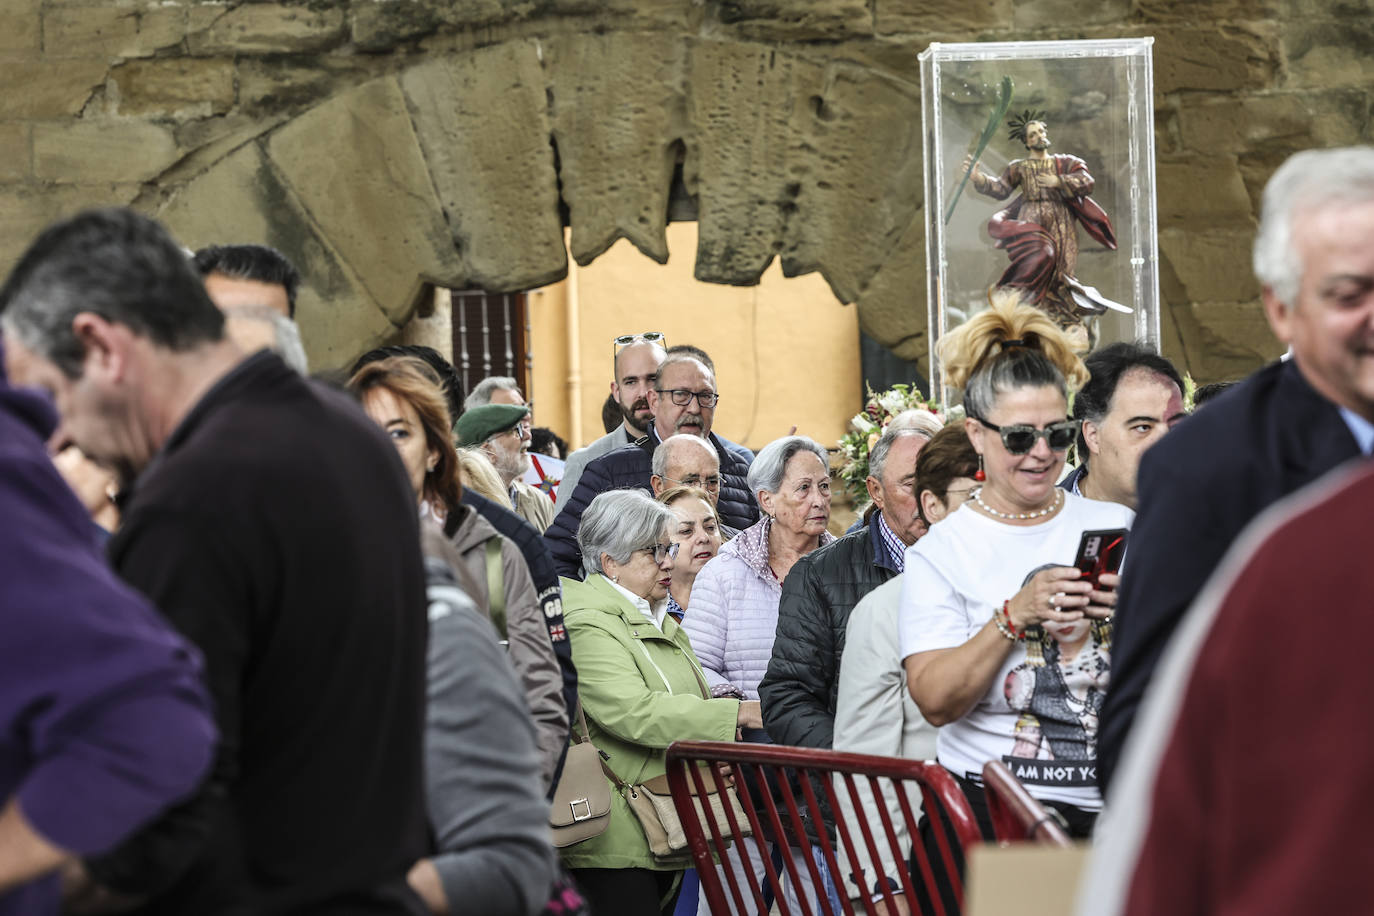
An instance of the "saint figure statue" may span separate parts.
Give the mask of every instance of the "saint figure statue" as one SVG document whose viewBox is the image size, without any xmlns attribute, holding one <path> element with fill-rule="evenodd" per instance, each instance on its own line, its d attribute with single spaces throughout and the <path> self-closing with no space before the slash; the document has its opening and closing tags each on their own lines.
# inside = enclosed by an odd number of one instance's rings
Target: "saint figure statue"
<svg viewBox="0 0 1374 916">
<path fill-rule="evenodd" d="M 1029 154 L 1011 162 L 998 178 L 986 173 L 970 157 L 964 161 L 976 191 L 1001 201 L 1019 190 L 1017 198 L 990 219 L 987 228 L 997 247 L 1005 249 L 1011 261 L 996 285 L 1021 291 L 1023 300 L 1044 310 L 1079 343 L 1080 349 L 1088 350 L 1088 335 L 1083 318 L 1102 314 L 1108 308 L 1129 311 L 1126 307 L 1106 299 L 1095 289 L 1078 282 L 1076 268 L 1079 248 L 1076 223 L 1104 247 L 1115 251 L 1117 245 L 1112 224 L 1103 209 L 1089 197 L 1095 182 L 1084 161 L 1073 155 L 1048 153 L 1052 146 L 1043 112 L 1026 112 L 1009 120 L 1010 138 L 1022 142 Z"/>
</svg>

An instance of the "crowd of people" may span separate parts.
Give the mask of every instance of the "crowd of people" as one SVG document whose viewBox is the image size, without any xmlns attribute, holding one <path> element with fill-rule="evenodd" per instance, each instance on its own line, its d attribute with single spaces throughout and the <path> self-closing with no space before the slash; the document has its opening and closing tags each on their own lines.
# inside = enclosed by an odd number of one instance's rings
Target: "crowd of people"
<svg viewBox="0 0 1374 916">
<path fill-rule="evenodd" d="M 292 914 L 669 914 L 697 906 L 681 896 L 691 857 L 650 835 L 634 789 L 662 784 L 669 744 L 682 740 L 748 741 L 936 760 L 955 777 L 984 836 L 992 837 L 981 767 L 998 759 L 1078 837 L 1103 840 L 1086 912 L 1294 912 L 1312 871 L 1341 858 L 1360 835 L 1357 799 L 1371 769 L 1349 730 L 1362 692 L 1329 682 L 1346 651 L 1320 626 L 1292 627 L 1293 614 L 1359 613 L 1367 577 L 1348 551 L 1373 492 L 1368 472 L 1328 473 L 1374 448 L 1374 148 L 1304 152 L 1280 168 L 1266 190 L 1254 261 L 1269 322 L 1291 355 L 1227 390 L 1192 392 L 1173 364 L 1142 343 L 1111 343 L 1083 356 L 1046 313 L 1006 293 L 939 341 L 941 363 L 963 406 L 948 418 L 918 409 L 892 419 L 869 450 L 868 507 L 847 533 L 832 524 L 831 453 L 808 435 L 788 434 L 753 452 L 712 429 L 720 393 L 709 353 L 649 331 L 614 339 L 608 435 L 570 453 L 552 433 L 542 439 L 567 463 L 554 495 L 530 484 L 531 411 L 515 378 L 489 377 L 466 392 L 451 364 L 426 346 L 383 346 L 338 376 L 310 378 L 293 309 L 302 278 L 278 251 L 251 243 L 184 251 L 155 221 L 126 209 L 90 211 L 57 223 L 33 241 L 0 290 L 0 702 L 0 913 Z M 812 909 L 866 892 L 905 914 L 897 860 L 860 855 L 859 871 L 832 875 L 820 856 L 796 866 L 821 882 L 772 890 Z M 551 810 L 573 768 L 569 745 L 590 741 L 610 800 L 603 828 L 556 848 L 550 825 L 591 818 L 589 797 Z M 1305 796 L 1306 782 L 1284 782 L 1284 751 L 1297 741 L 1342 777 Z M 798 836 L 768 835 L 726 853 L 763 879 L 766 859 L 804 856 Z M 1318 688 L 1248 674 L 1294 667 L 1293 630 L 1321 634 L 1306 664 Z M 1078 556 L 1092 538 L 1127 545 L 1120 571 L 1079 569 Z M 1294 712 L 1283 745 L 1254 723 L 1270 706 Z M 842 813 L 877 821 L 877 800 L 865 789 Z M 1303 806 L 1318 798 L 1326 825 L 1314 841 Z M 1249 862 L 1277 862 L 1295 860 L 1256 884 Z M 1258 529 L 1221 562 L 1251 520 L 1280 501 Z M 1333 885 L 1354 891 L 1356 868 Z"/>
</svg>

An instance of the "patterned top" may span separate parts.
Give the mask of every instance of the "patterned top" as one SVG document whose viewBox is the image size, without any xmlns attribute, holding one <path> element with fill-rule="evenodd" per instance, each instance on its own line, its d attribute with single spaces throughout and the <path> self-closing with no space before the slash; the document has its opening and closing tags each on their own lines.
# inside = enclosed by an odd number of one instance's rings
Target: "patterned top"
<svg viewBox="0 0 1374 916">
<path fill-rule="evenodd" d="M 879 533 L 888 550 L 894 567 L 899 573 L 904 571 L 906 544 L 895 534 L 887 523 L 881 511 L 876 511 L 876 516 Z"/>
</svg>

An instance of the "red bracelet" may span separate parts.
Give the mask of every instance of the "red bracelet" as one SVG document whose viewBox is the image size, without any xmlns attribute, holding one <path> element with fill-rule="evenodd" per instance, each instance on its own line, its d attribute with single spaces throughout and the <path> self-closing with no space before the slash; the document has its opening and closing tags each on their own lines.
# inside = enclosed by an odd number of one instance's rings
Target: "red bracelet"
<svg viewBox="0 0 1374 916">
<path fill-rule="evenodd" d="M 1012 620 L 1009 607 L 1010 603 L 1010 598 L 1004 602 L 1001 611 L 1005 622 L 1008 628 L 1016 639 L 1023 639 L 1026 632 L 1024 628 L 1018 631 Z"/>
</svg>

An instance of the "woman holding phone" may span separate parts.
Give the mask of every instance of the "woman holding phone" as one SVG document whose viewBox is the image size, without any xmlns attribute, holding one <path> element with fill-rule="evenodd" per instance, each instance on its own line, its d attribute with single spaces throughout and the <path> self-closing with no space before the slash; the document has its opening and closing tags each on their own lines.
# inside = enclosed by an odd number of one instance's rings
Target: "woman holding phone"
<svg viewBox="0 0 1374 916">
<path fill-rule="evenodd" d="M 1034 796 L 1063 815 L 1073 836 L 1088 836 L 1102 804 L 1095 780 L 1097 714 L 1110 673 L 1110 623 L 1119 577 L 1104 571 L 1095 586 L 1075 565 L 1084 533 L 1128 529 L 1134 514 L 1124 506 L 1081 498 L 1056 486 L 1078 425 L 1068 417 L 1067 392 L 1086 381 L 1087 372 L 1062 333 L 1041 311 L 998 296 L 992 306 L 940 341 L 940 356 L 952 384 L 963 389 L 965 428 L 979 457 L 978 486 L 963 505 L 908 550 L 900 620 L 901 643 L 908 688 L 926 720 L 938 726 L 937 759 L 959 780 L 986 835 L 992 837 L 981 784 L 981 767 L 990 760 L 1004 760 Z"/>
</svg>

